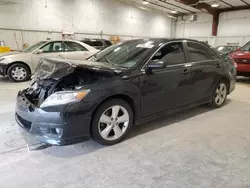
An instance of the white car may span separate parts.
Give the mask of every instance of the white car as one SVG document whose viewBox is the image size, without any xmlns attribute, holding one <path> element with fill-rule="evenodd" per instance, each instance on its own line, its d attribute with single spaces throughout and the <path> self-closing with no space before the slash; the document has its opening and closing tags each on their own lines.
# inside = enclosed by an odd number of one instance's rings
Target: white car
<svg viewBox="0 0 250 188">
<path fill-rule="evenodd" d="M 0 75 L 7 77 L 11 80 L 17 82 L 27 81 L 30 77 L 35 71 L 38 64 L 42 58 L 47 57 L 55 57 L 68 59 L 79 60 L 84 60 L 91 56 L 100 51 L 84 43 L 78 41 L 70 40 L 56 40 L 54 41 L 42 41 L 35 44 L 23 50 L 18 52 L 14 52 L 4 53 L 0 55 Z"/>
</svg>

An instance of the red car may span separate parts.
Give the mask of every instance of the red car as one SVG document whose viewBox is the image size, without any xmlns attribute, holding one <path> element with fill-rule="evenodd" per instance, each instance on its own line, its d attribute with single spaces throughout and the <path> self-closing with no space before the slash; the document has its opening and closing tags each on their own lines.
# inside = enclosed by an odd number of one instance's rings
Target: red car
<svg viewBox="0 0 250 188">
<path fill-rule="evenodd" d="M 234 60 L 235 64 L 237 64 L 237 75 L 239 76 L 243 76 L 250 77 L 250 42 L 249 42 L 245 45 L 239 50 L 230 54 L 229 56 Z"/>
</svg>

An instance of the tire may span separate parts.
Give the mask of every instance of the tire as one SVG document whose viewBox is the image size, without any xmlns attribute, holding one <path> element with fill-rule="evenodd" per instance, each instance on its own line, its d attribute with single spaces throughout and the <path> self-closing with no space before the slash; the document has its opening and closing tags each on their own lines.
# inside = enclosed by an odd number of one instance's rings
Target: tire
<svg viewBox="0 0 250 188">
<path fill-rule="evenodd" d="M 119 99 L 112 99 L 105 102 L 99 106 L 94 115 L 92 120 L 91 129 L 91 133 L 93 140 L 103 145 L 113 145 L 118 143 L 125 138 L 126 135 L 128 134 L 129 130 L 133 123 L 133 112 L 131 107 L 128 103 L 123 100 Z"/>
<path fill-rule="evenodd" d="M 23 82 L 29 80 L 30 76 L 30 74 L 31 74 L 29 69 L 28 66 L 25 65 L 20 63 L 17 63 L 13 64 L 9 67 L 7 71 L 7 75 L 10 80 L 14 82 Z"/>
<path fill-rule="evenodd" d="M 215 89 L 214 90 L 212 98 L 212 103 L 211 101 L 210 105 L 215 108 L 219 108 L 223 106 L 224 105 L 227 98 L 228 92 L 228 85 L 226 81 L 225 80 L 221 80 L 217 85 Z"/>
</svg>

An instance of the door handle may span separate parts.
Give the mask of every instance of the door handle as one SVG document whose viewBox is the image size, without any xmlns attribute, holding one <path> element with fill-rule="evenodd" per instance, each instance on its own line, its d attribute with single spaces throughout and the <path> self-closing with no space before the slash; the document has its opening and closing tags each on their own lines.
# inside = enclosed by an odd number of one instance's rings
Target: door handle
<svg viewBox="0 0 250 188">
<path fill-rule="evenodd" d="M 217 63 L 216 66 L 217 68 L 221 68 L 221 64 L 219 63 Z"/>
<path fill-rule="evenodd" d="M 185 75 L 189 73 L 189 69 L 184 69 L 183 72 L 184 76 Z"/>
<path fill-rule="evenodd" d="M 64 55 L 62 54 L 58 54 L 59 57 L 64 58 Z"/>
</svg>

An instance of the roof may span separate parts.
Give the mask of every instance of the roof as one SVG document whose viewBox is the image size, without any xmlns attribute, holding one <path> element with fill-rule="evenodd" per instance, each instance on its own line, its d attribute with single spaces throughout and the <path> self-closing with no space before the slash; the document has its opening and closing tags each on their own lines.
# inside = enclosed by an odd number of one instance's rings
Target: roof
<svg viewBox="0 0 250 188">
<path fill-rule="evenodd" d="M 167 17 L 168 16 L 176 17 L 177 15 L 184 14 L 190 14 L 200 12 L 204 12 L 209 13 L 218 11 L 221 12 L 229 11 L 238 10 L 250 9 L 250 0 L 119 0 L 121 1 L 135 5 L 136 8 L 147 10 L 155 10 L 155 11 L 167 13 Z M 210 5 L 218 5 L 218 7 L 213 7 Z"/>
<path fill-rule="evenodd" d="M 171 41 L 184 40 L 198 42 L 202 42 L 194 39 L 186 38 L 142 38 L 140 39 L 132 39 L 128 41 L 144 40 L 146 40 L 157 41 L 155 42 L 160 41 L 158 42 L 163 41 Z"/>
</svg>

